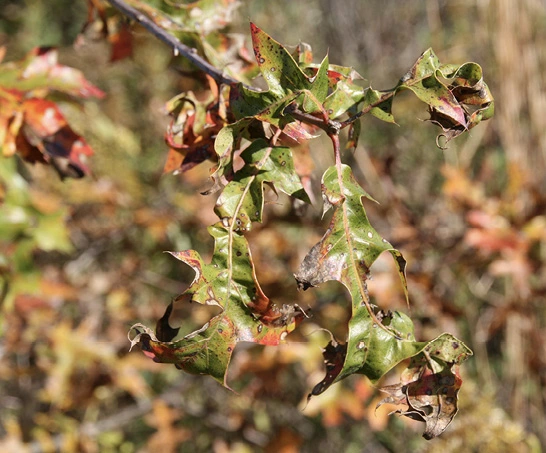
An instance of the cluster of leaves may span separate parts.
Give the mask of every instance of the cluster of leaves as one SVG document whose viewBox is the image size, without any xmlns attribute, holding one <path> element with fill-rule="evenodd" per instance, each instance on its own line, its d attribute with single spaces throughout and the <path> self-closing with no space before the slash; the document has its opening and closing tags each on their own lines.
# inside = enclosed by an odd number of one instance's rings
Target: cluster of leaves
<svg viewBox="0 0 546 453">
<path fill-rule="evenodd" d="M 183 92 L 167 105 L 174 119 L 165 137 L 170 149 L 165 170 L 187 171 L 205 160 L 215 161 L 212 187 L 207 193 L 220 192 L 214 211 L 219 220 L 208 229 L 216 244 L 209 264 L 194 249 L 170 253 L 196 271 L 190 287 L 169 306 L 154 331 L 139 323 L 131 345 L 139 344 L 148 356 L 159 362 L 172 363 L 188 373 L 209 375 L 227 387 L 227 372 L 236 344 L 244 342 L 278 346 L 309 315 L 296 305 L 278 307 L 262 291 L 245 233 L 264 218 L 264 190 L 281 191 L 303 204 L 311 201 L 297 169 L 297 157 L 287 143 L 310 141 L 322 129 L 331 138 L 335 165 L 327 169 L 322 179 L 323 214 L 333 209 L 332 219 L 323 237 L 308 253 L 295 275 L 298 288 L 305 290 L 331 280 L 346 286 L 352 303 L 347 339 L 334 338 L 323 348 L 326 376 L 308 396 L 317 395 L 351 374 L 363 374 L 374 383 L 402 361 L 412 359 L 399 385 L 383 388 L 390 395 L 383 402 L 407 404 L 406 416 L 426 422 L 424 437 L 433 438 L 442 432 L 457 412 L 457 396 L 461 383 L 457 367 L 472 353 L 462 342 L 448 333 L 427 342 L 415 341 L 412 320 L 401 311 L 385 311 L 373 305 L 368 294 L 367 283 L 372 265 L 385 250 L 393 256 L 407 298 L 404 257 L 370 225 L 362 200 L 371 198 L 355 179 L 349 166 L 341 164 L 340 131 L 349 128 L 349 146 L 357 145 L 362 115 L 368 113 L 383 121 L 395 123 L 392 108 L 394 96 L 408 89 L 429 107 L 430 120 L 441 127 L 446 142 L 493 115 L 493 101 L 478 64 L 442 65 L 432 50 L 427 50 L 392 90 L 380 91 L 358 85 L 361 78 L 353 69 L 329 64 L 327 56 L 317 66 L 309 46 L 302 44 L 292 53 L 254 24 L 250 24 L 256 64 L 250 62 L 239 38 L 222 36 L 217 30 L 226 22 L 235 2 L 198 1 L 189 5 L 163 5 L 163 11 L 137 0 L 125 2 L 144 14 L 156 30 L 164 31 L 193 48 L 198 56 L 191 61 L 204 64 L 210 90 L 206 96 Z M 81 177 L 88 171 L 81 157 L 92 154 L 85 141 L 70 128 L 54 101 L 45 97 L 57 93 L 77 97 L 102 96 L 102 92 L 85 80 L 81 73 L 57 64 L 55 51 L 39 48 L 18 64 L 8 66 L 0 80 L 0 96 L 8 100 L 0 109 L 1 148 L 7 157 L 17 152 L 26 160 L 51 163 L 61 176 Z M 178 330 L 168 324 L 174 303 L 182 301 L 216 306 L 222 311 L 199 329 L 177 340 Z M 126 28 L 119 36 L 110 40 L 114 43 L 112 60 L 128 52 Z M 108 23 L 104 8 L 90 1 L 88 27 L 96 10 L 105 30 Z M 247 85 L 257 69 L 269 88 L 262 91 Z M 230 80 L 213 68 L 222 68 L 240 81 Z"/>
<path fill-rule="evenodd" d="M 401 361 L 413 359 L 399 386 L 386 388 L 391 395 L 385 402 L 406 403 L 410 408 L 402 414 L 425 421 L 425 437 L 431 438 L 441 433 L 457 412 L 457 395 L 461 382 L 457 372 L 458 365 L 472 353 L 461 341 L 446 333 L 429 342 L 415 341 L 412 321 L 402 312 L 386 312 L 371 304 L 366 286 L 371 266 L 382 252 L 389 251 L 395 260 L 406 296 L 405 261 L 399 252 L 376 232 L 368 221 L 362 201 L 371 198 L 356 181 L 349 166 L 341 164 L 339 135 L 342 128 L 349 127 L 352 146 L 358 141 L 359 117 L 366 113 L 388 122 L 394 122 L 391 102 L 398 93 L 409 89 L 428 105 L 432 121 L 443 128 L 442 136 L 449 140 L 492 116 L 493 100 L 477 64 L 442 65 L 431 50 L 426 51 L 393 89 L 384 91 L 359 87 L 354 70 L 329 64 L 327 56 L 320 65 L 314 65 L 310 46 L 300 45 L 293 54 L 255 25 L 251 24 L 253 49 L 260 72 L 268 87 L 267 91 L 255 89 L 242 82 L 216 85 L 218 77 L 210 77 L 211 95 L 202 102 L 189 92 L 170 101 L 174 120 L 167 137 L 171 149 L 166 169 L 185 171 L 208 158 L 217 161 L 212 176 L 214 183 L 208 194 L 221 190 L 214 210 L 220 220 L 208 229 L 215 242 L 214 253 L 209 265 L 193 250 L 170 253 L 196 271 L 189 289 L 176 300 L 218 306 L 222 311 L 199 329 L 177 340 L 178 329 L 171 328 L 168 321 L 174 305 L 170 306 L 154 331 L 138 323 L 132 345 L 140 344 L 145 353 L 159 362 L 172 363 L 189 373 L 210 375 L 225 386 L 228 367 L 235 347 L 240 342 L 253 342 L 265 345 L 278 345 L 307 315 L 297 305 L 278 307 L 264 294 L 257 280 L 253 261 L 245 233 L 263 219 L 265 187 L 281 191 L 302 202 L 310 202 L 297 172 L 291 149 L 281 144 L 288 140 L 308 140 L 321 128 L 331 137 L 336 164 L 325 172 L 322 181 L 324 213 L 333 208 L 332 220 L 323 238 L 307 254 L 295 276 L 299 288 L 306 289 L 330 280 L 341 282 L 350 292 L 352 309 L 348 337 L 343 341 L 333 338 L 324 349 L 326 376 L 309 395 L 321 394 L 331 385 L 352 374 L 364 374 L 374 383 Z M 152 17 L 158 16 L 147 7 L 142 10 Z"/>
</svg>

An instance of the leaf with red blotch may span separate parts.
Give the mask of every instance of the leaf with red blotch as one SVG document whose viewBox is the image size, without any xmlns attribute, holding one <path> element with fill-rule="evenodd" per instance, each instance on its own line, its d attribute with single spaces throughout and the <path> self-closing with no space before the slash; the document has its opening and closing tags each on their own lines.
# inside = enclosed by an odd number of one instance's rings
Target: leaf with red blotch
<svg viewBox="0 0 546 453">
<path fill-rule="evenodd" d="M 89 170 L 84 160 L 93 154 L 92 150 L 82 137 L 75 133 L 70 127 L 56 104 L 48 100 L 32 98 L 24 101 L 21 106 L 19 126 L 16 132 L 14 127 L 9 128 L 12 134 L 9 138 L 14 140 L 14 147 L 22 158 L 31 163 L 38 162 L 51 164 L 62 178 L 68 177 L 79 178 L 83 177 Z M 8 142 L 8 148 L 12 148 Z"/>
<path fill-rule="evenodd" d="M 118 29 L 113 33 L 109 33 L 108 39 L 111 45 L 111 52 L 110 61 L 113 62 L 132 56 L 133 52 L 133 36 L 127 23 L 122 22 L 118 25 Z"/>
<path fill-rule="evenodd" d="M 56 103 L 44 98 L 53 92 L 60 92 L 76 97 L 84 98 L 91 97 L 102 97 L 104 93 L 85 79 L 80 70 L 57 64 L 57 53 L 54 49 L 44 48 L 35 48 L 22 61 L 2 64 L 0 68 L 1 73 L 0 88 L 0 147 L 4 156 L 8 157 L 17 153 L 25 160 L 32 163 L 39 162 L 52 164 L 62 178 L 67 177 L 80 178 L 89 171 L 84 160 L 93 153 L 83 138 L 72 130 Z"/>
</svg>

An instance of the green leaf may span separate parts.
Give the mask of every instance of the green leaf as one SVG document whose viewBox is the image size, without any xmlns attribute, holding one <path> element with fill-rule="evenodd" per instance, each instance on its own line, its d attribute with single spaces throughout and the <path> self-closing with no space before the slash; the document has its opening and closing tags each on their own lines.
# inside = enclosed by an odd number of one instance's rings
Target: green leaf
<svg viewBox="0 0 546 453">
<path fill-rule="evenodd" d="M 197 252 L 191 250 L 180 252 L 170 252 L 173 256 L 189 265 L 196 273 L 194 280 L 184 294 L 191 296 L 191 301 L 209 305 L 216 305 L 222 308 L 226 308 L 232 296 L 237 295 L 243 301 L 248 302 L 256 297 L 265 298 L 254 275 L 254 269 L 246 239 L 225 221 L 209 227 L 208 231 L 215 241 L 214 253 L 210 264 L 206 266 Z"/>
<path fill-rule="evenodd" d="M 284 113 L 284 109 L 298 97 L 304 109 L 308 113 L 320 111 L 321 105 L 327 97 L 329 84 L 328 75 L 328 57 L 325 57 L 316 74 L 312 77 L 305 74 L 287 49 L 254 24 L 250 23 L 254 53 L 261 73 L 269 88 L 269 91 L 257 91 L 248 89 L 241 85 L 232 88 L 230 98 L 232 111 L 236 118 L 253 117 L 281 127 L 294 119 Z"/>
<path fill-rule="evenodd" d="M 234 174 L 233 180 L 225 187 L 216 204 L 215 211 L 220 218 L 231 222 L 235 222 L 236 230 L 243 231 L 250 230 L 252 222 L 257 221 L 261 222 L 264 204 L 263 189 L 264 183 L 269 182 L 274 183 L 276 187 L 285 193 L 308 203 L 310 201 L 295 170 L 291 150 L 286 147 L 272 147 L 264 140 L 258 139 L 242 152 L 241 157 L 245 163 L 244 167 Z"/>
<path fill-rule="evenodd" d="M 304 289 L 331 280 L 339 281 L 349 290 L 352 301 L 352 315 L 349 325 L 349 334 L 344 353 L 336 352 L 336 360 L 341 363 L 334 363 L 335 374 L 328 373 L 324 381 L 315 387 L 313 394 L 321 393 L 331 384 L 357 372 L 364 374 L 374 381 L 400 361 L 417 353 L 420 347 L 413 339 L 413 327 L 408 317 L 398 312 L 391 315 L 373 313 L 367 290 L 370 267 L 380 254 L 389 250 L 395 259 L 403 286 L 407 286 L 404 274 L 405 262 L 398 251 L 377 233 L 369 222 L 362 204 L 362 197 L 371 198 L 358 184 L 352 174 L 350 167 L 342 165 L 339 174 L 335 166 L 330 168 L 324 174 L 322 183 L 325 212 L 333 205 L 335 210 L 327 232 L 319 243 L 315 245 L 305 258 L 295 276 L 300 288 Z"/>
<path fill-rule="evenodd" d="M 280 43 L 276 41 L 253 23 L 250 24 L 252 37 L 252 41 L 254 53 L 261 72 L 269 87 L 269 92 L 277 98 L 282 98 L 290 91 L 292 92 L 311 88 L 311 83 L 309 79 L 303 72 L 290 53 Z"/>
<path fill-rule="evenodd" d="M 392 111 L 393 97 L 389 95 L 393 91 L 381 91 L 375 90 L 370 87 L 366 92 L 363 107 L 366 108 L 373 105 L 375 106 L 371 108 L 370 112 L 373 116 L 383 121 L 391 123 L 396 123 Z M 377 102 L 385 98 L 387 99 L 381 102 Z"/>
<path fill-rule="evenodd" d="M 215 171 L 211 176 L 214 182 L 213 187 L 204 193 L 206 195 L 213 193 L 221 189 L 222 185 L 221 178 L 231 179 L 233 174 L 233 154 L 238 147 L 241 139 L 246 136 L 246 130 L 250 127 L 254 120 L 251 118 L 244 118 L 236 122 L 226 125 L 220 130 L 215 140 L 214 145 L 215 151 L 218 157 L 218 163 Z"/>
<path fill-rule="evenodd" d="M 248 244 L 244 237 L 232 227 L 220 222 L 208 228 L 215 241 L 215 250 L 210 264 L 205 264 L 197 252 L 192 250 L 180 252 L 171 252 L 171 254 L 191 267 L 195 272 L 195 277 L 189 288 L 176 300 L 183 300 L 182 296 L 188 296 L 191 302 L 220 306 L 223 312 L 213 318 L 200 329 L 174 341 L 170 338 L 160 338 L 150 329 L 140 324 L 133 326 L 138 332 L 131 345 L 140 344 L 145 353 L 158 362 L 175 364 L 177 368 L 193 374 L 208 374 L 227 388 L 226 374 L 236 344 L 240 342 L 252 342 L 264 345 L 279 345 L 302 319 L 302 313 L 292 306 L 276 307 L 263 293 L 257 281 Z M 158 331 L 176 332 L 176 329 L 163 326 Z M 166 319 L 172 308 L 169 306 L 166 315 Z"/>
<path fill-rule="evenodd" d="M 341 80 L 337 82 L 335 90 L 328 96 L 324 103 L 324 107 L 331 119 L 337 118 L 345 113 L 352 108 L 353 108 L 365 99 L 365 90 L 349 81 Z"/>
</svg>

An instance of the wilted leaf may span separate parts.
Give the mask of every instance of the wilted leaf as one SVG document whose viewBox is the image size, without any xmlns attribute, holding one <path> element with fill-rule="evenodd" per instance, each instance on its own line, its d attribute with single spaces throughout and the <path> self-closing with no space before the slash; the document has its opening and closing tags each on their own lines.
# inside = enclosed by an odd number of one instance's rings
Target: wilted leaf
<svg viewBox="0 0 546 453">
<path fill-rule="evenodd" d="M 425 436 L 430 439 L 444 429 L 456 412 L 454 399 L 460 383 L 445 372 L 446 364 L 460 363 L 472 353 L 463 343 L 446 333 L 430 343 L 417 342 L 414 337 L 412 320 L 404 313 L 379 311 L 371 305 L 367 289 L 370 267 L 382 252 L 389 251 L 395 259 L 404 288 L 406 284 L 404 273 L 406 260 L 370 226 L 362 204 L 362 198 L 371 198 L 357 183 L 348 166 L 341 166 L 340 171 L 335 167 L 328 169 L 323 178 L 323 194 L 325 211 L 334 206 L 334 213 L 328 229 L 321 241 L 313 247 L 302 263 L 295 277 L 300 288 L 304 289 L 331 280 L 340 281 L 349 291 L 353 302 L 347 342 L 340 342 L 333 338 L 323 351 L 326 373 L 325 378 L 314 387 L 309 397 L 320 394 L 333 384 L 354 373 L 364 374 L 374 383 L 396 365 L 407 358 L 418 356 L 414 361 L 421 367 L 422 356 L 439 364 L 431 368 L 434 377 L 424 381 L 426 385 L 434 384 L 433 392 L 441 403 L 421 397 L 422 383 L 412 385 L 408 398 L 413 405 L 411 414 L 426 422 Z M 391 402 L 399 402 L 407 388 L 400 386 L 393 389 Z M 435 405 L 432 412 L 422 409 L 424 405 Z M 419 368 L 419 376 L 424 376 Z"/>
<path fill-rule="evenodd" d="M 466 129 L 471 129 L 484 120 L 490 119 L 494 113 L 494 99 L 487 85 L 484 81 L 481 66 L 475 63 L 471 62 L 462 65 L 452 71 L 449 64 L 439 69 L 445 77 L 452 81 L 448 87 L 456 99 L 464 110 L 467 123 Z M 443 137 L 448 141 L 465 131 L 455 125 L 454 125 L 442 115 L 442 112 L 431 110 L 431 121 L 437 123 L 444 131 Z"/>
<path fill-rule="evenodd" d="M 453 127 L 467 129 L 467 120 L 464 110 L 448 87 L 437 77 L 442 74 L 439 72 L 440 62 L 438 58 L 431 49 L 427 49 L 420 57 L 414 65 L 401 79 L 397 88 L 398 90 L 406 88 L 414 92 L 419 99 L 428 105 L 433 115 L 440 115 L 448 120 Z"/>
<path fill-rule="evenodd" d="M 428 343 L 419 354 L 412 358 L 410 366 L 401 374 L 401 383 L 384 387 L 380 389 L 390 395 L 379 403 L 377 407 L 385 403 L 402 404 L 408 404 L 408 409 L 404 411 L 398 409 L 396 412 L 413 419 L 425 422 L 425 429 L 423 436 L 427 439 L 431 439 L 441 434 L 457 414 L 457 396 L 462 383 L 457 367 L 473 353 L 459 340 L 448 334 L 444 334 Z"/>
<path fill-rule="evenodd" d="M 475 126 L 481 121 L 491 118 L 494 112 L 494 103 L 492 95 L 484 81 L 481 67 L 475 63 L 466 63 L 462 65 L 442 64 L 432 50 L 428 49 L 419 58 L 409 71 L 404 75 L 393 89 L 384 91 L 378 91 L 370 88 L 365 91 L 360 109 L 362 113 L 369 113 L 381 120 L 392 123 L 396 122 L 392 114 L 392 105 L 394 97 L 401 91 L 410 90 L 422 101 L 428 105 L 430 114 L 430 120 L 441 127 L 443 131 L 438 138 L 443 137 L 446 142 Z"/>
<path fill-rule="evenodd" d="M 191 91 L 177 96 L 167 103 L 167 108 L 173 119 L 165 136 L 165 140 L 170 148 L 168 157 L 163 172 L 176 171 L 184 172 L 206 160 L 216 160 L 214 145 L 217 135 L 224 126 L 226 119 L 222 116 L 217 93 L 211 92 L 205 100 L 199 101 Z M 215 85 L 215 81 L 210 81 L 211 85 Z"/>
</svg>

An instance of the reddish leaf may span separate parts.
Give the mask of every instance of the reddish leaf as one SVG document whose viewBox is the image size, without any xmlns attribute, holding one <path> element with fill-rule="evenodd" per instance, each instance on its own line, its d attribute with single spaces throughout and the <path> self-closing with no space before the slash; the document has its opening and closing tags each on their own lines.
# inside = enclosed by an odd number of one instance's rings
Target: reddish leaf
<svg viewBox="0 0 546 453">
<path fill-rule="evenodd" d="M 173 119 L 164 139 L 170 148 L 169 154 L 163 172 L 178 171 L 186 172 L 203 161 L 216 159 L 216 153 L 214 149 L 214 143 L 219 132 L 226 122 L 224 114 L 218 101 L 218 91 L 214 80 L 209 80 L 211 91 L 207 100 L 200 103 L 191 92 L 176 97 L 168 102 L 167 107 Z"/>
<path fill-rule="evenodd" d="M 23 122 L 17 134 L 16 143 L 21 152 L 22 157 L 29 162 L 43 162 L 52 164 L 62 178 L 68 177 L 80 178 L 90 171 L 83 160 L 94 153 L 84 139 L 73 131 L 67 123 L 63 115 L 54 102 L 41 99 L 30 99 L 22 103 L 23 117 Z"/>
<path fill-rule="evenodd" d="M 28 81 L 31 88 L 33 84 L 40 83 L 40 88 L 44 88 L 50 90 L 58 90 L 75 96 L 85 98 L 92 97 L 101 98 L 105 96 L 104 92 L 86 80 L 82 72 L 76 69 L 58 64 L 58 54 L 56 50 L 52 48 L 36 48 L 27 55 L 27 64 L 22 74 L 22 78 Z"/>
<path fill-rule="evenodd" d="M 2 79 L 0 83 L 0 143 L 4 156 L 11 156 L 17 152 L 25 161 L 48 163 L 54 166 L 61 178 L 68 177 L 80 178 L 89 171 L 84 160 L 93 153 L 83 138 L 71 129 L 56 103 L 45 98 L 51 91 L 58 91 L 77 97 L 103 97 L 104 93 L 85 79 L 81 71 L 57 64 L 57 51 L 49 48 L 37 48 L 32 51 L 20 62 L 3 64 L 0 68 Z"/>
<path fill-rule="evenodd" d="M 132 56 L 133 52 L 133 36 L 127 23 L 123 22 L 119 24 L 119 28 L 116 32 L 109 35 L 108 39 L 111 44 L 111 52 L 110 61 L 112 62 L 126 58 Z"/>
</svg>

